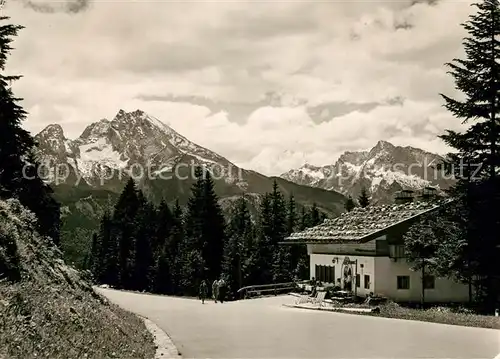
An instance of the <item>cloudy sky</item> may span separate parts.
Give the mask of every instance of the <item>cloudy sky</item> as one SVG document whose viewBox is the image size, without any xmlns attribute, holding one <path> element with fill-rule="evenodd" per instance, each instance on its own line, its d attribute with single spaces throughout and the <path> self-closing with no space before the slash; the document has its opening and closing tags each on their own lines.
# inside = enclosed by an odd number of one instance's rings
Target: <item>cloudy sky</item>
<svg viewBox="0 0 500 359">
<path fill-rule="evenodd" d="M 177 1 L 77 0 L 73 2 L 29 0 L 8 1 L 1 14 L 10 16 L 12 22 L 25 26 L 16 40 L 7 68 L 9 73 L 25 75 L 13 88 L 30 114 L 25 126 L 35 134 L 50 123 L 61 123 L 68 138 L 76 138 L 87 125 L 102 118 L 113 118 L 119 109 L 130 110 L 141 109 L 160 119 L 191 140 L 215 151 L 239 165 L 268 174 L 277 174 L 306 163 L 320 165 L 333 163 L 342 151 L 372 148 L 380 138 L 401 145 L 410 145 L 441 153 L 447 150 L 436 136 L 446 129 L 459 129 L 460 123 L 449 115 L 443 107 L 439 92 L 454 95 L 454 85 L 443 64 L 462 55 L 463 22 L 473 10 L 468 1 L 375 1 Z"/>
</svg>

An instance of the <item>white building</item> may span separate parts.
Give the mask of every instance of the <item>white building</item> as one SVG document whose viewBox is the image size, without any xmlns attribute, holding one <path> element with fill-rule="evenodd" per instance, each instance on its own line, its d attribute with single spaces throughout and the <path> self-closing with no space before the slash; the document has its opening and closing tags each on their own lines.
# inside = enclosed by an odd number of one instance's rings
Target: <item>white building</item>
<svg viewBox="0 0 500 359">
<path fill-rule="evenodd" d="M 437 209 L 443 202 L 413 202 L 403 204 L 357 208 L 334 219 L 328 219 L 320 225 L 292 235 L 285 240 L 289 244 L 306 244 L 310 260 L 310 278 L 314 277 L 321 282 L 339 285 L 343 290 L 350 290 L 359 296 L 365 296 L 372 293 L 387 297 L 400 302 L 419 302 L 422 297 L 422 273 L 413 271 L 405 258 L 403 236 L 410 226 L 424 214 Z M 468 286 L 446 278 L 436 278 L 427 274 L 424 282 L 426 302 L 467 302 L 469 298 Z"/>
</svg>

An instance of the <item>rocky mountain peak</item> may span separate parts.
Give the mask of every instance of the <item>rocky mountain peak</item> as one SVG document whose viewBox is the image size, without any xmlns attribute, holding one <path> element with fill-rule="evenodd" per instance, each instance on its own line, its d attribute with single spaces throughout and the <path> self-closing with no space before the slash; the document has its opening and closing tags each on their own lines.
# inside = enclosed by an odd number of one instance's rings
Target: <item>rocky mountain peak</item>
<svg viewBox="0 0 500 359">
<path fill-rule="evenodd" d="M 156 118 L 139 109 L 130 112 L 120 109 L 112 120 L 103 119 L 87 126 L 80 136 L 74 141 L 66 140 L 63 136 L 56 141 L 51 137 L 49 141 L 42 138 L 44 133 L 55 132 L 50 127 L 38 135 L 42 139 L 40 148 L 41 157 L 45 160 L 64 164 L 68 163 L 77 175 L 82 177 L 89 184 L 96 183 L 100 175 L 115 171 L 127 171 L 140 165 L 147 170 L 164 172 L 172 170 L 173 166 L 180 161 L 194 162 L 206 165 L 217 165 L 228 173 L 233 170 L 228 169 L 229 161 L 221 156 L 190 141 Z M 63 131 L 59 125 L 58 133 Z"/>
<path fill-rule="evenodd" d="M 50 124 L 37 135 L 38 138 L 46 138 L 59 139 L 64 140 L 65 138 L 64 132 L 62 127 L 58 124 Z"/>
<path fill-rule="evenodd" d="M 396 147 L 391 143 L 387 141 L 383 140 L 379 140 L 375 146 L 375 148 L 386 149 L 392 149 Z"/>
<path fill-rule="evenodd" d="M 368 156 L 371 157 L 381 154 L 386 153 L 384 154 L 390 153 L 397 147 L 393 145 L 393 144 L 387 141 L 383 140 L 379 140 L 375 146 L 371 149 Z"/>
<path fill-rule="evenodd" d="M 48 126 L 35 136 L 35 140 L 37 144 L 37 150 L 40 155 L 41 152 L 45 165 L 50 167 L 61 162 L 66 162 L 72 150 L 71 151 L 72 142 L 65 137 L 63 129 L 59 124 L 52 124 Z"/>
<path fill-rule="evenodd" d="M 116 116 L 115 115 L 115 119 L 123 117 L 127 115 L 126 111 L 122 110 L 124 109 L 119 109 L 119 110 Z"/>
<path fill-rule="evenodd" d="M 82 133 L 79 138 L 81 140 L 93 140 L 97 139 L 101 137 L 106 137 L 109 131 L 111 126 L 111 122 L 109 120 L 105 119 L 101 119 L 100 121 L 93 123 L 86 127 L 84 131 Z"/>
</svg>

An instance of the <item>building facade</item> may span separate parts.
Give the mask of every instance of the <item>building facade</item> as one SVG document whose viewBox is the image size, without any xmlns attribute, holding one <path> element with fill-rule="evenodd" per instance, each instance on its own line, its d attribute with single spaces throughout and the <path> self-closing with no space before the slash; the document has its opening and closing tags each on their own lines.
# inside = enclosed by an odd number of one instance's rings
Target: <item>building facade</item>
<svg viewBox="0 0 500 359">
<path fill-rule="evenodd" d="M 437 209 L 442 203 L 429 203 L 425 202 L 363 208 L 358 208 L 335 219 L 327 219 L 323 224 L 292 235 L 287 239 L 287 244 L 306 245 L 310 260 L 310 278 L 314 278 L 328 285 L 337 285 L 362 297 L 372 294 L 380 295 L 401 302 L 421 302 L 423 287 L 425 292 L 425 301 L 429 303 L 450 302 L 467 302 L 469 298 L 469 286 L 447 279 L 425 274 L 422 281 L 422 272 L 412 270 L 405 257 L 403 237 L 408 228 L 424 214 Z"/>
</svg>

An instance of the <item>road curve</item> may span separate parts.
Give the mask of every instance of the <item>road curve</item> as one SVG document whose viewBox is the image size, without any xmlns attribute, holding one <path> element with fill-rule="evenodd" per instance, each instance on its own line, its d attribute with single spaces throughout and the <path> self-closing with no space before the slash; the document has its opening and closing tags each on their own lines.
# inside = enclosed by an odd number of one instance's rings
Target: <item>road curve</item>
<svg viewBox="0 0 500 359">
<path fill-rule="evenodd" d="M 202 305 L 198 300 L 127 292 L 98 288 L 100 292 L 113 302 L 128 310 L 148 318 L 169 334 L 184 358 L 382 358 L 406 359 L 423 358 L 443 358 L 494 359 L 500 352 L 500 330 L 464 327 L 430 323 L 315 311 L 283 307 L 284 303 L 291 304 L 295 300 L 291 295 L 216 304 L 210 301 Z"/>
</svg>

